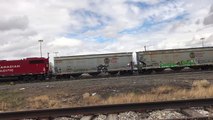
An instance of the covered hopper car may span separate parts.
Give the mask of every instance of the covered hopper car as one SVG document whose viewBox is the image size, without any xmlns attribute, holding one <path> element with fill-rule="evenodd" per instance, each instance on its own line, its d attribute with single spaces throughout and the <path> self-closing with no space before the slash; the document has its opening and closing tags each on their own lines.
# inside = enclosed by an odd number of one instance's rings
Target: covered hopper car
<svg viewBox="0 0 213 120">
<path fill-rule="evenodd" d="M 202 69 L 204 70 L 213 68 L 213 47 L 199 47 L 201 48 L 196 48 L 178 49 L 158 50 L 149 51 L 137 52 L 137 56 L 138 72 L 141 73 L 150 73 L 154 71 L 156 72 L 160 72 L 168 68 L 177 71 L 183 70 L 181 69 L 188 67 L 194 69 Z"/>
<path fill-rule="evenodd" d="M 84 73 L 87 73 L 93 76 L 95 76 L 102 72 L 108 73 L 114 75 L 118 73 L 123 74 L 131 74 L 132 72 L 133 66 L 132 57 L 132 53 L 130 52 L 126 52 L 128 53 L 120 53 L 102 54 L 86 55 L 70 56 L 54 57 L 55 72 L 58 77 L 66 77 L 68 78 L 72 76 L 73 77 L 78 77 Z"/>
</svg>

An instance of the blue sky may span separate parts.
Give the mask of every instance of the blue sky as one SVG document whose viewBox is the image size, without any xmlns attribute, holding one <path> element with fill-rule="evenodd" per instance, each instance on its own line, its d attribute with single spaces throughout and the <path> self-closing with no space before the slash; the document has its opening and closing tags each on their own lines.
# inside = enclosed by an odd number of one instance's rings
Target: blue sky
<svg viewBox="0 0 213 120">
<path fill-rule="evenodd" d="M 141 14 L 137 17 L 142 17 L 143 20 L 136 25 L 131 27 L 132 28 L 125 28 L 125 25 L 120 31 L 116 31 L 116 34 L 124 34 L 122 35 L 129 34 L 142 34 L 148 32 L 152 32 L 160 30 L 160 29 L 168 24 L 169 24 L 176 21 L 183 21 L 187 20 L 188 15 L 187 11 L 182 11 L 175 13 L 175 15 L 168 18 L 162 19 L 164 18 L 159 19 L 158 20 L 159 16 L 154 14 L 151 14 L 143 18 L 143 11 L 150 10 L 162 7 L 163 6 L 172 6 L 175 8 L 171 8 L 171 11 L 177 7 L 178 7 L 179 2 L 175 0 L 163 0 L 155 4 L 152 4 L 148 2 L 132 1 L 128 1 L 124 2 L 125 5 L 130 7 L 133 6 L 141 10 Z M 79 38 L 83 39 L 82 38 L 82 34 L 89 32 L 87 31 L 96 31 L 104 29 L 111 21 L 112 23 L 115 18 L 111 18 L 110 16 L 103 16 L 105 15 L 98 13 L 100 12 L 95 12 L 91 10 L 83 9 L 79 9 L 75 11 L 73 11 L 69 14 L 74 14 L 77 19 L 80 19 L 83 25 L 81 28 L 76 31 L 67 34 L 68 37 Z M 101 43 L 102 42 L 106 42 L 113 41 L 116 39 L 102 36 L 96 36 L 92 38 L 97 40 L 97 42 Z M 92 19 L 96 21 L 96 24 L 88 24 L 87 19 Z M 129 8 L 129 11 L 131 11 L 131 8 Z M 168 13 L 166 14 L 171 14 L 167 11 Z M 85 37 L 87 36 L 83 37 L 83 38 L 87 38 Z M 91 37 L 88 38 L 91 39 Z"/>
<path fill-rule="evenodd" d="M 31 0 L 21 0 L 17 1 L 9 0 L 0 0 L 0 12 L 1 16 L 0 23 L 0 41 L 2 44 L 1 51 L 0 59 L 9 59 L 35 56 L 39 56 L 39 45 L 38 40 L 43 38 L 44 42 L 42 44 L 44 53 L 48 52 L 54 57 L 53 53 L 57 51 L 59 55 L 95 54 L 99 53 L 120 52 L 124 52 L 141 51 L 145 45 L 149 50 L 156 49 L 182 48 L 191 47 L 198 47 L 201 45 L 200 38 L 205 38 L 205 46 L 213 46 L 213 0 L 127 0 L 62 0 L 58 1 L 52 0 L 39 0 L 35 1 Z"/>
<path fill-rule="evenodd" d="M 167 19 L 161 20 L 159 21 L 155 19 L 157 18 L 153 18 L 151 17 L 146 19 L 139 25 L 133 28 L 127 29 L 122 30 L 120 33 L 121 34 L 136 34 L 150 32 L 158 31 L 162 29 L 162 27 L 163 27 L 170 23 L 175 22 L 179 22 L 187 20 L 187 15 L 189 14 L 185 13 L 182 13 L 178 15 Z"/>
</svg>

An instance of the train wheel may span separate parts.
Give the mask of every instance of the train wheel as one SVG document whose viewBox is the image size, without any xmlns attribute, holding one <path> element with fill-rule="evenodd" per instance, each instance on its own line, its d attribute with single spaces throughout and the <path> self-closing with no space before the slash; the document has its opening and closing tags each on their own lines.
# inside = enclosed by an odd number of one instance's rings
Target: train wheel
<svg viewBox="0 0 213 120">
<path fill-rule="evenodd" d="M 201 70 L 209 70 L 210 68 L 210 66 L 206 65 L 205 66 L 201 66 Z"/>
<path fill-rule="evenodd" d="M 138 70 L 139 74 L 150 74 L 154 71 L 151 69 L 144 69 L 139 71 Z"/>
<path fill-rule="evenodd" d="M 21 78 L 25 81 L 28 81 L 28 76 L 24 76 Z"/>
<path fill-rule="evenodd" d="M 94 77 L 99 75 L 101 73 L 99 72 L 91 72 L 93 73 L 89 73 L 89 75 L 94 76 Z"/>
<path fill-rule="evenodd" d="M 66 80 L 70 79 L 71 75 L 67 74 L 65 74 L 64 76 L 63 74 L 63 79 L 68 79 Z"/>
<path fill-rule="evenodd" d="M 154 71 L 151 69 L 147 69 L 146 71 L 145 69 L 145 74 L 150 74 Z"/>
<path fill-rule="evenodd" d="M 199 66 L 190 66 L 191 69 L 198 70 L 202 67 Z"/>
<path fill-rule="evenodd" d="M 153 70 L 157 73 L 160 73 L 164 71 L 166 69 L 162 68 L 160 68 Z"/>
<path fill-rule="evenodd" d="M 120 71 L 120 73 L 119 71 L 120 75 L 127 75 L 126 71 Z"/>
<path fill-rule="evenodd" d="M 61 79 L 61 76 L 56 76 L 56 79 Z"/>
<path fill-rule="evenodd" d="M 139 69 L 138 74 L 144 74 L 144 70 L 140 70 Z"/>
<path fill-rule="evenodd" d="M 177 72 L 181 71 L 184 67 L 175 67 L 170 69 L 172 69 L 172 70 Z"/>
<path fill-rule="evenodd" d="M 213 65 L 210 65 L 210 70 L 213 70 Z"/>
<path fill-rule="evenodd" d="M 81 75 L 81 73 L 78 73 L 70 75 L 74 78 L 79 78 Z"/>
<path fill-rule="evenodd" d="M 113 76 L 118 74 L 118 71 L 110 71 L 108 72 L 110 75 L 114 75 Z"/>
<path fill-rule="evenodd" d="M 37 75 L 37 80 L 44 80 L 46 78 L 42 75 Z"/>
<path fill-rule="evenodd" d="M 36 76 L 29 76 L 29 81 L 34 81 L 36 78 Z"/>
<path fill-rule="evenodd" d="M 133 75 L 133 71 L 131 70 L 129 70 L 127 71 L 128 75 Z"/>
<path fill-rule="evenodd" d="M 18 80 L 23 80 L 23 78 L 24 77 L 20 76 L 19 75 Z"/>
<path fill-rule="evenodd" d="M 31 76 L 23 76 L 23 80 L 26 82 L 31 82 Z"/>
<path fill-rule="evenodd" d="M 120 71 L 120 75 L 127 76 L 128 75 L 132 75 L 134 73 L 130 70 L 126 70 L 124 71 Z"/>
</svg>

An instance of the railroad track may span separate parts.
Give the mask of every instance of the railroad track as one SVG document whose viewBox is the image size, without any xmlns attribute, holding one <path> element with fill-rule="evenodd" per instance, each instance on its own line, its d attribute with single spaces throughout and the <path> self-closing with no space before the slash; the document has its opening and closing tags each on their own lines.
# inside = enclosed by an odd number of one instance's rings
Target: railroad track
<svg viewBox="0 0 213 120">
<path fill-rule="evenodd" d="M 136 74 L 123 76 L 118 76 L 102 75 L 94 77 L 90 76 L 83 76 L 79 78 L 63 79 L 52 79 L 40 81 L 39 80 L 25 81 L 9 80 L 11 79 L 5 80 L 0 80 L 0 85 L 3 84 L 1 85 L 8 84 L 16 84 L 31 83 L 48 82 L 60 81 L 77 80 L 93 79 L 108 78 L 118 78 L 135 77 L 148 77 L 146 78 L 151 77 L 157 77 L 161 75 L 172 76 L 185 75 L 189 74 L 189 73 L 194 75 L 205 74 L 209 74 L 213 73 L 213 71 L 211 70 L 206 71 L 196 70 L 187 70 L 178 72 L 173 71 L 169 71 L 160 73 L 148 74 L 143 74 L 143 75 L 135 73 Z"/>
<path fill-rule="evenodd" d="M 175 114 L 182 114 L 178 117 L 171 117 L 167 119 L 178 119 L 176 120 L 183 119 L 213 119 L 213 98 L 208 98 L 206 99 L 199 99 L 183 100 L 169 101 L 155 102 L 139 103 L 121 104 L 109 105 L 93 106 L 81 107 L 69 108 L 53 109 L 33 110 L 29 111 L 7 112 L 1 112 L 0 115 L 0 119 L 3 120 L 24 120 L 22 119 L 28 120 L 26 119 L 35 120 L 66 120 L 65 116 L 66 118 L 67 116 L 67 120 L 73 119 L 74 120 L 94 120 L 98 118 L 98 117 L 102 117 L 103 120 L 131 120 L 131 118 L 121 118 L 122 114 L 125 114 L 125 112 L 128 114 L 138 114 L 141 116 L 137 119 L 139 120 L 144 119 L 152 119 L 150 117 L 150 113 L 157 110 L 163 111 L 167 110 L 168 111 L 172 111 L 177 113 Z M 203 111 L 207 111 L 205 115 L 198 112 L 201 108 Z M 136 116 L 134 119 L 137 120 Z M 153 119 L 157 119 L 158 118 L 153 118 Z M 163 118 L 161 119 L 165 119 L 167 118 Z"/>
</svg>

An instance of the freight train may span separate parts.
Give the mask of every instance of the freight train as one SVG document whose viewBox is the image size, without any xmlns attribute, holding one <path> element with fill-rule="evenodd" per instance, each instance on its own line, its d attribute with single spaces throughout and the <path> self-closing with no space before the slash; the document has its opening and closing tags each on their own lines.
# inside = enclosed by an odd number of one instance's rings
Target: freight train
<svg viewBox="0 0 213 120">
<path fill-rule="evenodd" d="M 54 73 L 51 72 L 49 65 L 49 58 L 30 58 L 19 60 L 9 60 L 11 61 L 4 60 L 0 61 L 0 77 L 17 77 L 20 79 L 44 79 L 53 75 L 57 78 L 68 78 L 72 77 L 77 78 L 83 74 L 87 73 L 93 76 L 97 76 L 101 73 L 106 73 L 112 75 L 129 75 L 133 74 L 133 71 L 139 74 L 149 74 L 153 72 L 162 72 L 166 69 L 170 69 L 175 71 L 179 71 L 185 68 L 198 69 L 206 70 L 213 69 L 213 47 L 202 47 L 198 48 L 174 49 L 144 51 L 136 52 L 136 60 L 133 59 L 133 53 L 131 52 L 116 53 L 102 54 L 84 55 L 70 56 L 66 56 L 54 57 Z"/>
</svg>

